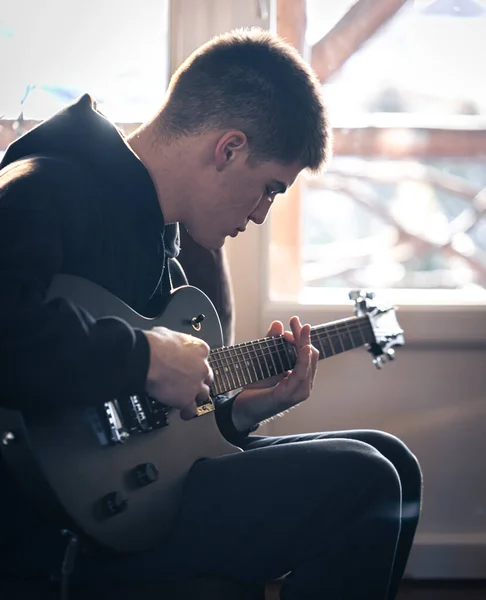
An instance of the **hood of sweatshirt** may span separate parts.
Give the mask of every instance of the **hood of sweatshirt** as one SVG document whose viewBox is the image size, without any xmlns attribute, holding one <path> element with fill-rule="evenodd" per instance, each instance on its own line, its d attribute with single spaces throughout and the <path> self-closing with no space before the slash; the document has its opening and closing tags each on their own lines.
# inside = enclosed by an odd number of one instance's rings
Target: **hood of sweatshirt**
<svg viewBox="0 0 486 600">
<path fill-rule="evenodd" d="M 86 94 L 31 130 L 10 145 L 0 165 L 0 169 L 15 161 L 34 155 L 51 156 L 71 159 L 87 168 L 104 182 L 116 181 L 116 209 L 125 211 L 150 232 L 155 228 L 159 231 L 166 255 L 173 257 L 179 254 L 179 231 L 178 224 L 165 225 L 154 184 L 148 171 L 126 142 L 122 133 L 102 114 L 97 110 L 96 101 L 88 94 Z"/>
</svg>

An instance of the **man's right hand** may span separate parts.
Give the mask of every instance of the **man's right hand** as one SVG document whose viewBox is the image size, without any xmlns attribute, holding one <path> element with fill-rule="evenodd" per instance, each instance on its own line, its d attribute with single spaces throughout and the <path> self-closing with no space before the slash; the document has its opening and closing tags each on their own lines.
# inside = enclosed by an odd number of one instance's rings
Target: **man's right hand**
<svg viewBox="0 0 486 600">
<path fill-rule="evenodd" d="M 173 331 L 164 327 L 156 327 L 151 330 L 144 332 L 148 340 L 150 348 L 150 361 L 147 378 L 146 391 L 150 396 L 166 405 L 180 409 L 182 418 L 187 420 L 197 415 L 196 406 L 196 400 L 203 400 L 207 398 L 210 392 L 209 388 L 213 380 L 213 374 L 208 362 L 209 350 L 208 344 L 202 340 L 186 334 Z"/>
</svg>

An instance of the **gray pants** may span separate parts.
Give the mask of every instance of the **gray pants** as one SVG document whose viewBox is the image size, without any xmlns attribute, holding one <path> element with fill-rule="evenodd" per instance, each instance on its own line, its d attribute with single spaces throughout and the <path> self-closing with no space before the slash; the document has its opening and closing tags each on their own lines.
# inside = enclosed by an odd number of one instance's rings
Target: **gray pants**
<svg viewBox="0 0 486 600">
<path fill-rule="evenodd" d="M 416 458 L 400 440 L 384 432 L 363 430 L 276 437 L 249 436 L 244 452 L 199 462 L 193 468 L 188 479 L 179 516 L 170 537 L 155 550 L 130 557 L 82 558 L 76 569 L 77 578 L 120 580 L 162 580 L 183 579 L 208 574 L 223 576 L 247 583 L 261 583 L 287 574 L 281 593 L 281 600 L 338 600 L 389 600 L 394 599 L 408 559 L 420 512 L 422 489 L 422 476 Z"/>
</svg>

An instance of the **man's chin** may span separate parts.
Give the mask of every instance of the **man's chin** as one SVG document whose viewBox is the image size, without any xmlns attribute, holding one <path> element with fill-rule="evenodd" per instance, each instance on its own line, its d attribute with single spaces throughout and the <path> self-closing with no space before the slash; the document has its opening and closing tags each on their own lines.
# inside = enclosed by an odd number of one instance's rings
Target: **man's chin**
<svg viewBox="0 0 486 600">
<path fill-rule="evenodd" d="M 225 243 L 225 237 L 221 238 L 200 240 L 199 245 L 208 250 L 211 251 L 217 250 L 223 247 Z"/>
<path fill-rule="evenodd" d="M 220 249 L 224 245 L 225 241 L 225 237 L 218 238 L 214 239 L 206 238 L 199 238 L 199 236 L 192 234 L 190 230 L 187 230 L 189 234 L 198 245 L 203 248 L 210 251 Z"/>
</svg>

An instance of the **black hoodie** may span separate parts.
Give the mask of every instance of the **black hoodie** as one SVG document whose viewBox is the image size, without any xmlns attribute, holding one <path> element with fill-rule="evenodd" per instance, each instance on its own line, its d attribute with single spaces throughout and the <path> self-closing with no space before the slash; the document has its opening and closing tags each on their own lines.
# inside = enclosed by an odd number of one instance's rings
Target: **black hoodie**
<svg viewBox="0 0 486 600">
<path fill-rule="evenodd" d="M 166 228 L 152 179 L 145 167 L 125 142 L 119 131 L 99 113 L 90 95 L 86 95 L 26 134 L 9 147 L 1 164 L 0 179 L 0 383 L 1 405 L 14 408 L 54 408 L 65 402 L 93 402 L 143 390 L 148 369 L 149 351 L 146 336 L 117 318 L 94 319 L 83 310 L 62 299 L 44 303 L 44 296 L 54 275 L 64 273 L 81 276 L 100 284 L 143 315 L 152 296 L 159 294 L 167 255 L 176 255 L 177 247 L 174 226 Z"/>
<path fill-rule="evenodd" d="M 165 225 L 153 182 L 148 171 L 126 143 L 121 133 L 100 113 L 89 95 L 84 96 L 20 138 L 8 148 L 0 168 L 0 406 L 18 409 L 56 410 L 66 403 L 97 403 L 124 394 L 144 391 L 149 361 L 149 346 L 144 334 L 114 316 L 96 320 L 84 310 L 61 298 L 45 303 L 45 295 L 54 276 L 59 273 L 73 274 L 94 281 L 113 293 L 141 314 L 153 314 L 153 309 L 168 291 L 164 287 L 167 259 L 178 254 L 178 225 Z M 48 570 L 62 543 L 57 533 L 32 513 L 30 505 L 17 491 L 0 459 L 0 570 L 25 572 L 26 553 L 29 549 L 38 573 Z M 224 436 L 241 445 L 249 432 L 236 432 L 231 417 L 233 399 L 222 396 L 216 399 L 216 420 Z"/>
<path fill-rule="evenodd" d="M 163 292 L 161 283 L 167 257 L 177 253 L 176 226 L 166 227 L 150 175 L 115 127 L 100 114 L 90 96 L 86 95 L 16 141 L 8 149 L 0 166 L 0 406 L 22 409 L 54 410 L 66 403 L 94 403 L 144 389 L 149 360 L 149 345 L 143 332 L 114 317 L 95 320 L 84 310 L 61 298 L 45 303 L 45 295 L 54 276 L 59 273 L 74 274 L 97 282 L 143 314 L 148 303 Z M 0 459 L 0 571 L 45 574 L 60 560 L 60 535 L 32 512 L 31 506 L 17 490 Z"/>
</svg>

